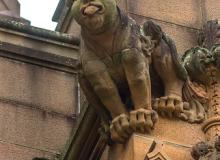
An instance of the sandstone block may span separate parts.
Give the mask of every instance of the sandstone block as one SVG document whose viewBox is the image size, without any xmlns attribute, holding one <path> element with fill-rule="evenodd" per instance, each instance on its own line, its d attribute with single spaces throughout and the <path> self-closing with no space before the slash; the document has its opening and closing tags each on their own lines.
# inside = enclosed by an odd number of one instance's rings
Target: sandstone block
<svg viewBox="0 0 220 160">
<path fill-rule="evenodd" d="M 40 110 L 32 108 L 19 105 L 13 105 L 5 103 L 0 103 L 0 140 L 10 143 L 17 144 L 23 146 L 27 146 L 31 148 L 36 148 L 40 150 L 50 150 L 58 152 L 63 150 L 70 136 L 74 125 L 74 121 L 58 115 L 54 114 L 49 114 Z"/>
<path fill-rule="evenodd" d="M 205 10 L 205 16 L 206 20 L 213 20 L 217 19 L 220 20 L 220 12 L 219 7 L 220 9 L 220 4 L 218 0 L 204 0 Z"/>
<path fill-rule="evenodd" d="M 74 115 L 77 104 L 77 84 L 75 75 L 50 69 L 13 60 L 5 58 L 0 58 L 0 99 L 8 101 L 13 101 L 21 103 L 26 105 L 35 107 L 50 111 L 68 115 Z"/>
<path fill-rule="evenodd" d="M 177 50 L 179 54 L 183 54 L 184 52 L 192 47 L 197 45 L 198 30 L 194 29 L 192 29 L 185 27 L 177 25 L 170 23 L 168 23 L 160 21 L 153 20 L 156 23 L 162 27 L 163 31 L 167 33 L 174 41 L 177 47 Z M 152 20 L 152 19 L 145 18 L 137 15 L 131 14 L 131 15 L 139 24 L 143 24 L 144 22 L 148 20 Z"/>
<path fill-rule="evenodd" d="M 135 1 L 128 1 L 128 11 L 132 13 L 146 17 L 150 17 L 151 18 L 168 22 L 186 26 L 196 28 L 200 28 L 202 23 L 202 16 L 200 8 L 200 0 L 183 0 L 185 1 L 179 0 L 165 0 L 167 1 L 161 0 L 137 0 Z"/>
<path fill-rule="evenodd" d="M 45 151 L 35 149 L 26 147 L 25 146 L 21 146 L 14 144 L 7 143 L 3 142 L 0 142 L 0 159 L 3 160 L 30 160 L 35 157 L 42 157 L 51 159 L 55 157 L 55 153 L 53 153 Z"/>
</svg>

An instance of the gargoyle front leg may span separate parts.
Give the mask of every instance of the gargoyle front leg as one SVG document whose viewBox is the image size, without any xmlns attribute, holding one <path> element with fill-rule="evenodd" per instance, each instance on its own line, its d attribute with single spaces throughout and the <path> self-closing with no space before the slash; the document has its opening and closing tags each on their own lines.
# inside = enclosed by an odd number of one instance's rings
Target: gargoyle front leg
<svg viewBox="0 0 220 160">
<path fill-rule="evenodd" d="M 177 69 L 177 67 L 174 62 L 174 61 L 178 61 L 175 63 L 179 63 L 178 60 L 174 60 L 172 57 L 172 52 L 174 52 L 173 54 L 177 54 L 175 50 L 175 49 L 172 51 L 170 47 L 168 45 L 164 40 L 161 40 L 161 41 L 155 49 L 153 54 L 152 55 L 154 69 L 155 69 L 157 73 L 160 77 L 163 82 L 164 86 L 164 96 L 159 98 L 156 98 L 152 107 L 156 110 L 163 116 L 167 116 L 172 117 L 178 115 L 182 112 L 183 109 L 182 92 L 184 82 L 185 81 L 178 77 L 176 66 Z M 172 44 L 173 48 L 174 48 L 175 48 L 175 44 Z M 181 70 L 177 71 L 181 73 Z"/>
<path fill-rule="evenodd" d="M 154 124 L 156 121 L 156 115 L 153 111 L 151 107 L 151 90 L 150 77 L 148 68 L 148 64 L 146 62 L 146 58 L 141 51 L 140 51 L 135 48 L 131 48 L 133 49 L 126 49 L 122 51 L 122 62 L 126 76 L 134 105 L 134 111 L 131 111 L 130 116 L 130 124 L 133 130 L 136 131 L 143 133 L 149 132 L 154 126 Z"/>
<path fill-rule="evenodd" d="M 111 114 L 111 115 L 113 119 L 110 127 L 111 137 L 114 141 L 123 142 L 128 138 L 131 132 L 130 129 L 131 131 L 129 124 L 129 117 L 128 117 L 126 108 L 121 99 L 116 86 L 106 69 L 105 65 L 100 61 L 89 61 L 84 67 L 84 72 L 86 73 L 86 77 L 87 79 L 90 83 L 95 93 L 99 98 L 102 103 Z"/>
</svg>

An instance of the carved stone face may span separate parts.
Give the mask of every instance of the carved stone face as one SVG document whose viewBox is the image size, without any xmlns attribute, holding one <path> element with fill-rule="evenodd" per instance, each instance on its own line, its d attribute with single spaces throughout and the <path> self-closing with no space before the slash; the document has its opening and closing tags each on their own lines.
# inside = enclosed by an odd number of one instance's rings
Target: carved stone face
<svg viewBox="0 0 220 160">
<path fill-rule="evenodd" d="M 198 47 L 196 47 L 192 49 L 187 52 L 186 53 L 184 57 L 184 58 L 183 62 L 186 69 L 189 70 L 195 70 L 195 72 L 198 72 L 203 73 L 207 65 L 212 62 L 212 56 L 210 51 L 204 48 Z"/>
<path fill-rule="evenodd" d="M 191 78 L 195 80 L 195 79 L 201 82 L 201 83 L 205 83 L 207 80 L 206 70 L 208 65 L 210 64 L 214 61 L 211 52 L 207 49 L 200 47 L 195 47 L 187 51 L 183 57 L 182 62 L 183 60 L 183 64 Z"/>
<path fill-rule="evenodd" d="M 112 24 L 113 24 L 116 18 L 117 13 L 117 9 L 115 0 L 76 0 L 73 5 L 72 10 L 73 15 L 75 19 L 81 26 L 84 29 L 91 33 L 96 34 L 103 32 L 109 28 L 110 28 Z"/>
</svg>

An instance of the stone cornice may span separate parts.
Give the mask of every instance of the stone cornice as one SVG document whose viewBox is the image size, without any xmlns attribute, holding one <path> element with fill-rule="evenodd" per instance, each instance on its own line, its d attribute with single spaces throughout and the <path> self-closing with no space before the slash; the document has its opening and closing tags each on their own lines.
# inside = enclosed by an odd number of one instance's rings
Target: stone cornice
<svg viewBox="0 0 220 160">
<path fill-rule="evenodd" d="M 14 27 L 6 29 L 7 24 L 3 27 L 1 24 L 2 21 L 0 19 L 0 56 L 18 60 L 54 69 L 68 72 L 75 73 L 77 65 L 78 57 L 78 50 L 79 48 L 77 44 L 72 43 L 66 43 L 68 38 L 61 33 L 61 39 L 55 40 L 56 38 L 51 38 L 49 35 L 52 35 L 56 37 L 56 33 L 52 31 L 47 32 L 44 30 L 45 33 L 48 33 L 48 38 L 44 37 L 40 37 L 36 34 L 42 29 L 36 29 L 35 34 L 29 34 L 33 32 L 19 32 L 19 30 L 12 30 Z M 66 41 L 62 41 L 62 38 L 67 38 Z M 60 36 L 57 34 L 57 38 Z"/>
</svg>

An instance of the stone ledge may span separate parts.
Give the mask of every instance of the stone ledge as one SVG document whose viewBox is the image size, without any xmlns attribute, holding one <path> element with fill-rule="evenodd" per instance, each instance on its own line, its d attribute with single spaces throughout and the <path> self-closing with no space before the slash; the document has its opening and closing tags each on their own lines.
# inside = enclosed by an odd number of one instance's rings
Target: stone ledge
<svg viewBox="0 0 220 160">
<path fill-rule="evenodd" d="M 0 19 L 0 27 L 2 28 L 9 29 L 23 33 L 29 34 L 32 35 L 39 37 L 53 40 L 62 42 L 63 43 L 67 43 L 78 46 L 80 42 L 81 41 L 77 38 L 69 34 L 62 33 L 54 31 L 44 29 L 32 26 L 31 26 L 28 24 L 23 23 L 15 20 L 14 21 L 5 17 Z"/>
<path fill-rule="evenodd" d="M 63 71 L 75 73 L 75 71 L 77 67 L 78 56 L 79 56 L 78 50 L 78 46 L 48 39 L 37 37 L 33 35 L 17 32 L 13 30 L 5 29 L 0 27 L 0 51 L 4 52 L 0 52 L 0 56 L 15 59 L 21 61 L 27 62 L 38 65 Z"/>
<path fill-rule="evenodd" d="M 107 157 L 102 157 L 102 159 L 100 160 L 107 160 L 105 159 L 112 160 L 156 160 L 154 159 L 163 160 L 184 160 L 189 159 L 191 158 L 190 149 L 191 151 L 191 146 L 185 146 L 181 144 L 171 142 L 167 141 L 162 141 L 158 140 L 155 138 L 146 136 L 146 135 L 133 134 L 132 136 L 126 144 L 115 144 L 112 146 L 108 148 L 108 152 Z"/>
</svg>

